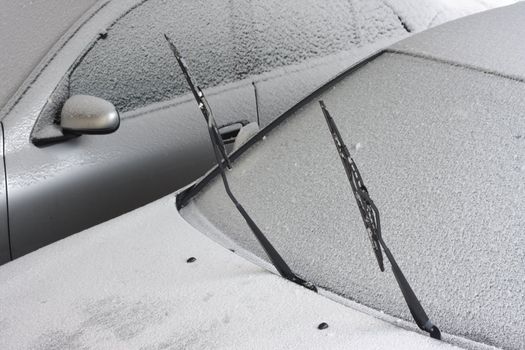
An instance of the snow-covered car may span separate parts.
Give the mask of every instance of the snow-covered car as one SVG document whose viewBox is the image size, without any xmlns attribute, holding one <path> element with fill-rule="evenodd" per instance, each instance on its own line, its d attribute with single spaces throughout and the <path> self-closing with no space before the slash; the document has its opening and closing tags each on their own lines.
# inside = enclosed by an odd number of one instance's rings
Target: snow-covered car
<svg viewBox="0 0 525 350">
<path fill-rule="evenodd" d="M 346 70 L 275 120 L 228 156 L 224 149 L 220 132 L 203 93 L 187 73 L 187 81 L 194 89 L 200 112 L 193 103 L 201 128 L 208 133 L 219 165 L 187 189 L 27 255 L 0 268 L 0 340 L 3 349 L 106 348 L 114 349 L 219 348 L 266 348 L 453 349 L 523 348 L 524 286 L 525 155 L 523 132 L 525 128 L 524 46 L 517 45 L 525 33 L 525 3 L 461 19 L 411 37 L 377 53 Z M 180 68 L 186 69 L 173 37 L 166 35 Z M 365 231 L 369 233 L 375 254 L 371 254 Z M 389 271 L 380 274 L 377 261 Z"/>
<path fill-rule="evenodd" d="M 85 10 L 93 0 L 78 2 L 63 0 L 45 2 L 21 1 L 1 3 L 0 40 L 0 90 L 1 150 L 4 168 L 0 181 L 0 264 L 66 236 L 131 210 L 170 193 L 200 176 L 214 163 L 211 149 L 180 74 L 162 37 L 162 33 L 169 33 L 186 52 L 218 113 L 218 122 L 226 141 L 233 141 L 241 125 L 258 120 L 263 127 L 332 75 L 374 50 L 430 25 L 494 6 L 494 0 L 481 4 L 474 0 L 448 5 L 441 1 L 391 1 L 358 1 L 310 2 L 307 7 L 300 0 L 270 1 L 248 4 L 244 1 L 206 1 L 206 7 L 197 2 L 153 0 L 98 1 L 89 11 Z M 68 99 L 78 94 L 96 96 L 109 101 L 120 113 L 121 124 L 110 104 L 91 98 L 72 98 L 63 118 L 62 109 Z M 95 111 L 103 116 L 89 125 L 82 117 Z M 73 17 L 85 11 L 80 19 L 63 34 Z M 87 135 L 94 133 L 111 133 L 104 136 Z"/>
</svg>

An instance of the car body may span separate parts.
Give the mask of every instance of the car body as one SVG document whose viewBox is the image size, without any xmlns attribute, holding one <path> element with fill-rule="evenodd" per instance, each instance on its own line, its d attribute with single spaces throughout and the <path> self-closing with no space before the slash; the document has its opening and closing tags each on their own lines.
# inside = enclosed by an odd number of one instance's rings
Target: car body
<svg viewBox="0 0 525 350">
<path fill-rule="evenodd" d="M 297 101 L 331 76 L 375 50 L 424 27 L 492 6 L 467 1 L 468 5 L 447 7 L 440 2 L 432 3 L 383 2 L 379 1 L 336 2 L 328 7 L 314 2 L 306 6 L 298 6 L 296 1 L 278 1 L 250 6 L 240 3 L 209 2 L 206 7 L 195 4 L 174 2 L 126 0 L 122 1 L 98 1 L 90 10 L 85 10 L 90 3 L 75 4 L 60 2 L 4 4 L 3 37 L 4 42 L 2 73 L 7 84 L 0 99 L 4 167 L 0 208 L 0 263 L 16 258 L 52 242 L 157 199 L 192 181 L 204 173 L 213 163 L 205 130 L 162 36 L 165 31 L 175 38 L 202 81 L 219 117 L 219 126 L 226 126 L 227 138 L 232 139 L 243 124 L 256 121 L 265 126 Z M 61 129 L 59 119 L 62 106 L 68 98 L 78 94 L 98 96 L 114 104 L 121 113 L 120 130 L 108 135 L 72 137 Z M 72 20 L 79 14 L 83 16 L 52 45 Z M 65 9 L 71 17 L 53 20 L 52 16 Z M 349 24 L 341 19 L 354 16 L 356 21 Z M 27 28 L 23 31 L 17 30 L 20 23 Z M 423 11 L 409 12 L 416 6 Z M 182 12 L 181 20 L 174 20 Z M 19 85 L 26 73 L 28 77 Z"/>
<path fill-rule="evenodd" d="M 524 3 L 462 19 L 414 36 L 373 55 L 342 73 L 281 116 L 231 155 L 234 167 L 228 173 L 233 191 L 278 250 L 296 272 L 318 286 L 318 294 L 270 273 L 276 272 L 227 198 L 214 168 L 202 179 L 172 195 L 27 255 L 0 268 L 0 305 L 2 312 L 0 334 L 6 348 L 367 348 L 439 349 L 459 347 L 467 349 L 522 348 L 523 298 L 523 203 L 522 169 L 516 166 L 525 156 L 518 132 L 525 128 L 521 117 L 524 91 L 520 61 L 524 49 L 511 44 L 523 36 Z M 443 343 L 419 333 L 411 320 L 391 274 L 378 271 L 342 168 L 316 100 L 324 98 L 349 145 L 370 192 L 383 214 L 384 235 L 431 318 L 442 328 Z M 447 145 L 448 152 L 436 151 L 436 144 Z M 382 82 L 369 78 L 381 71 Z M 468 49 L 458 49 L 470 38 Z M 443 50 L 443 43 L 455 50 Z M 503 36 L 509 41 L 494 41 Z"/>
</svg>

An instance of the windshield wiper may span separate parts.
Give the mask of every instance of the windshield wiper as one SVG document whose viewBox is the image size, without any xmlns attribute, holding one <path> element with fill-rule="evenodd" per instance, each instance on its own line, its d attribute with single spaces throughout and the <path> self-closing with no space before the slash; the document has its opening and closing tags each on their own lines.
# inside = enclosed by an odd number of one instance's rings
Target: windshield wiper
<svg viewBox="0 0 525 350">
<path fill-rule="evenodd" d="M 379 212 L 369 195 L 368 191 L 364 184 L 359 171 L 346 146 L 333 119 L 330 115 L 323 101 L 319 101 L 320 105 L 344 168 L 348 178 L 370 241 L 372 245 L 373 250 L 381 271 L 384 271 L 382 248 L 390 263 L 392 270 L 406 302 L 411 314 L 419 328 L 429 333 L 432 338 L 441 339 L 440 330 L 430 320 L 418 299 L 394 258 L 392 254 L 382 238 Z"/>
<path fill-rule="evenodd" d="M 188 69 L 183 57 L 180 54 L 178 50 L 168 36 L 164 34 L 166 40 L 178 63 L 199 107 L 208 125 L 208 129 L 210 130 L 210 136 L 214 145 L 214 150 L 218 150 L 221 154 L 228 168 L 231 169 L 231 163 L 227 154 L 222 138 L 219 133 L 217 125 L 207 101 L 202 91 L 188 72 Z M 222 163 L 218 158 L 218 162 Z"/>
<path fill-rule="evenodd" d="M 271 261 L 281 276 L 289 280 L 313 291 L 317 292 L 317 288 L 311 283 L 297 276 L 286 263 L 236 198 L 231 191 L 226 175 L 223 162 L 231 169 L 231 164 L 223 142 L 216 125 L 214 117 L 210 107 L 202 91 L 194 81 L 189 72 L 184 60 L 170 38 L 165 33 L 165 37 L 184 75 L 202 113 L 207 123 L 210 137 L 216 160 L 222 179 L 226 193 L 242 216 Z"/>
</svg>

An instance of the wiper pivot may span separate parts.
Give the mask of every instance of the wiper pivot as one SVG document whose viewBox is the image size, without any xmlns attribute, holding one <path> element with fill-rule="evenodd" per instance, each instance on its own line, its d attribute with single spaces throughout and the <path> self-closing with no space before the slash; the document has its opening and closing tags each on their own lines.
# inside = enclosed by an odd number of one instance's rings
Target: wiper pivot
<svg viewBox="0 0 525 350">
<path fill-rule="evenodd" d="M 295 274 L 280 255 L 263 233 L 236 198 L 230 188 L 224 167 L 224 162 L 231 170 L 231 164 L 211 109 L 202 91 L 191 76 L 183 58 L 169 37 L 165 33 L 165 37 L 176 59 L 200 109 L 206 121 L 214 153 L 224 186 L 226 193 L 244 219 L 256 238 L 263 248 L 270 260 L 281 276 L 289 280 L 313 291 L 317 292 L 317 288 L 311 283 L 306 281 Z"/>
<path fill-rule="evenodd" d="M 384 271 L 383 256 L 382 249 L 391 265 L 392 270 L 406 302 L 411 314 L 419 328 L 429 333 L 432 338 L 441 339 L 441 333 L 437 326 L 433 325 L 411 287 L 394 258 L 391 252 L 382 238 L 379 211 L 370 197 L 367 189 L 363 182 L 360 173 L 345 144 L 336 125 L 334 120 L 329 113 L 323 101 L 319 101 L 323 113 L 349 181 L 355 198 L 365 227 L 372 245 L 373 250 L 381 271 Z"/>
</svg>

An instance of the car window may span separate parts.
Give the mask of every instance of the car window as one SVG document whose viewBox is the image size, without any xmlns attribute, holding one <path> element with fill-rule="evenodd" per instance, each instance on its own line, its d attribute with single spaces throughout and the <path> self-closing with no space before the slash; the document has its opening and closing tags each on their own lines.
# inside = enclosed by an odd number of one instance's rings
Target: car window
<svg viewBox="0 0 525 350">
<path fill-rule="evenodd" d="M 360 170 L 369 191 L 380 211 L 383 235 L 432 320 L 447 332 L 505 348 L 521 347 L 525 307 L 522 296 L 525 285 L 523 266 L 525 259 L 525 216 L 525 156 L 524 137 L 525 83 L 471 69 L 402 54 L 384 53 L 311 100 L 239 157 L 228 174 L 232 191 L 296 273 L 314 283 L 358 302 L 398 317 L 411 319 L 392 273 L 380 273 L 347 179 L 317 100 L 323 99 L 335 120 Z M 190 217 L 192 208 L 225 235 L 262 258 L 267 259 L 253 235 L 226 196 L 219 179 L 213 179 L 182 212 L 193 223 L 200 225 Z"/>
<path fill-rule="evenodd" d="M 386 39 L 400 37 L 407 34 L 399 19 L 392 9 L 379 0 L 365 1 L 352 1 L 340 0 L 327 2 L 295 0 L 254 2 L 250 1 L 176 1 L 148 0 L 134 8 L 113 24 L 82 60 L 71 75 L 69 83 L 70 94 L 88 94 L 101 97 L 113 102 L 120 111 L 128 111 L 156 102 L 163 101 L 188 92 L 184 81 L 163 37 L 164 32 L 169 34 L 185 58 L 203 88 L 213 87 L 275 70 L 280 67 L 297 65 L 313 59 L 332 55 Z M 335 74 L 331 71 L 325 79 Z"/>
</svg>

